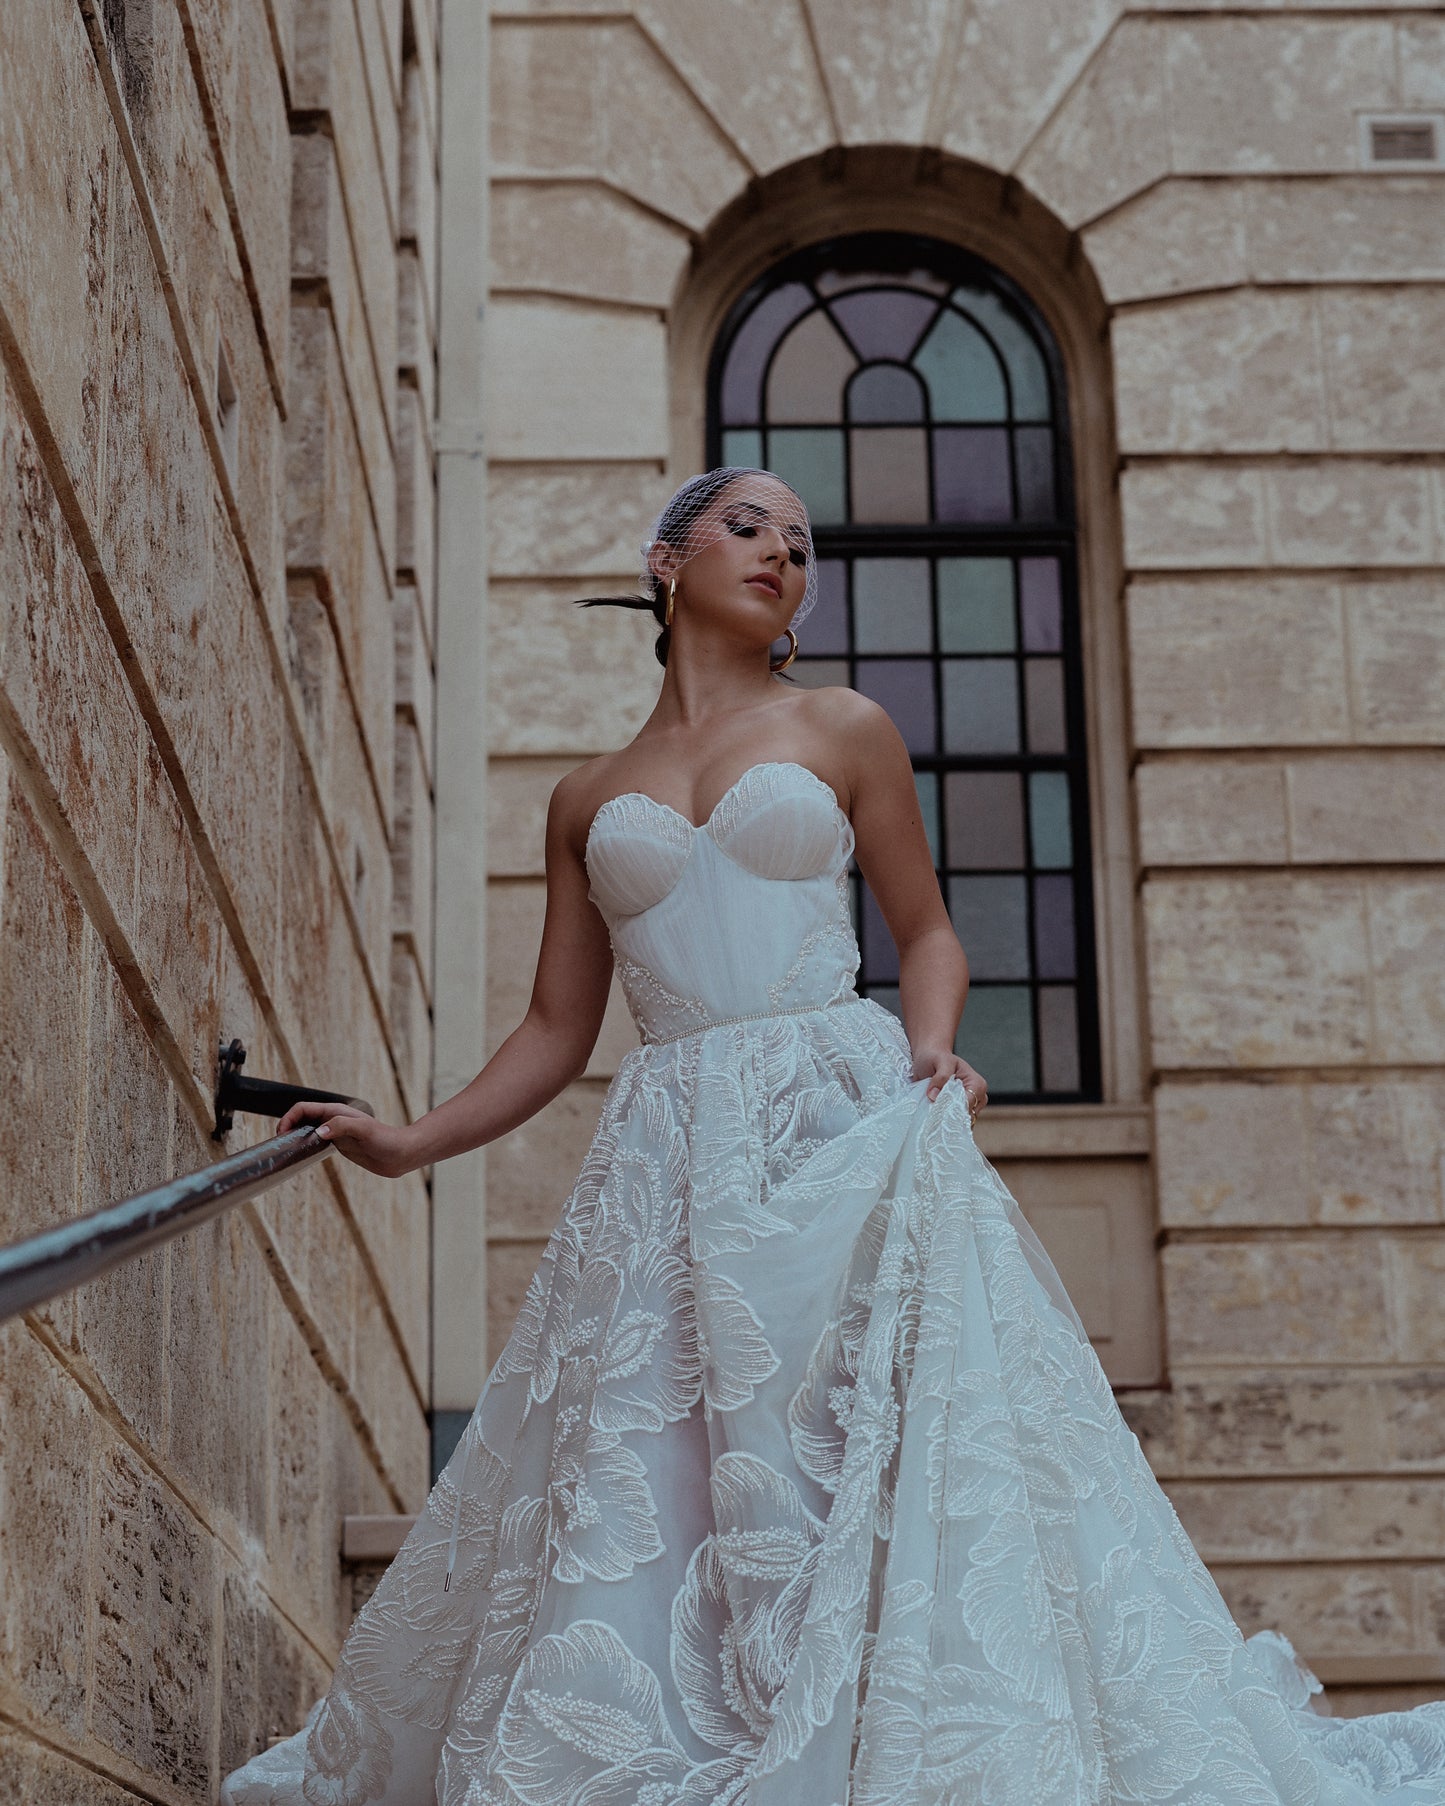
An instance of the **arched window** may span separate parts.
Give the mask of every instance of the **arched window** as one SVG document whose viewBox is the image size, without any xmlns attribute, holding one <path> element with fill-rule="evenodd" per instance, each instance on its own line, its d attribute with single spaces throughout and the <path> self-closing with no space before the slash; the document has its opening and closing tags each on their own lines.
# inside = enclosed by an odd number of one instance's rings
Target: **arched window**
<svg viewBox="0 0 1445 1806">
<path fill-rule="evenodd" d="M 886 707 L 908 746 L 940 883 L 970 962 L 971 986 L 958 1048 L 985 1073 L 997 1101 L 1079 1101 L 1101 1097 L 1074 514 L 1061 360 L 1049 330 L 1028 300 L 999 270 L 944 242 L 902 234 L 866 234 L 815 245 L 779 264 L 736 303 L 716 342 L 709 381 L 710 461 L 768 467 L 794 485 L 810 507 L 819 557 L 820 599 L 804 626 L 794 672 L 802 683 L 851 685 Z M 851 878 L 864 993 L 897 1010 L 898 956 L 875 903 L 856 870 Z"/>
</svg>

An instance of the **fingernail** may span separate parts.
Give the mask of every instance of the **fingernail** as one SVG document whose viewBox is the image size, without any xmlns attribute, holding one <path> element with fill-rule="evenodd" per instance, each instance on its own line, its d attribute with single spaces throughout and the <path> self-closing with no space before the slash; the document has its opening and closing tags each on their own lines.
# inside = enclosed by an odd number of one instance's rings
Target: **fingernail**
<svg viewBox="0 0 1445 1806">
<path fill-rule="evenodd" d="M 317 1129 L 318 1137 L 328 1139 L 331 1137 L 331 1132 L 328 1126 L 323 1125 Z"/>
</svg>

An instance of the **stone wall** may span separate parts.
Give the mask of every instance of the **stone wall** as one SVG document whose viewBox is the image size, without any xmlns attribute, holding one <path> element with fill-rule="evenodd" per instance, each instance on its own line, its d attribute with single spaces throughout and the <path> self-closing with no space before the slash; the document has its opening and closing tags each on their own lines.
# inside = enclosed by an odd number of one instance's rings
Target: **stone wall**
<svg viewBox="0 0 1445 1806">
<path fill-rule="evenodd" d="M 1123 1397 L 1151 1457 L 1245 1627 L 1277 1623 L 1337 1682 L 1340 1710 L 1433 1696 L 1445 1689 L 1445 1323 L 1438 1280 L 1445 1263 L 1445 929 L 1445 265 L 1438 226 L 1445 176 L 1366 167 L 1359 115 L 1445 107 L 1445 28 L 1437 14 L 1384 0 L 1352 8 L 1124 0 L 792 0 L 726 7 L 685 0 L 510 1 L 494 10 L 489 1036 L 495 1046 L 523 1011 L 541 923 L 541 822 L 550 785 L 579 759 L 624 742 L 648 712 L 660 681 L 642 618 L 571 609 L 570 597 L 632 578 L 639 531 L 674 481 L 701 465 L 705 352 L 726 304 L 777 254 L 830 230 L 909 222 L 985 252 L 1032 291 L 1066 347 L 1083 498 L 1100 936 L 1113 1140 L 1075 1119 L 984 1125 L 1030 1204 L 1029 1135 L 1050 1160 L 1054 1198 L 1137 1197 L 1147 1259 L 1128 1290 L 1158 1304 L 1159 1383 Z M 491 1331 L 499 1344 L 595 1123 L 603 1086 L 633 1034 L 616 997 L 584 1080 L 489 1154 Z"/>
<path fill-rule="evenodd" d="M 393 1121 L 426 1106 L 429 1080 L 433 476 L 437 24 L 435 0 L 14 0 L 0 9 L 0 1233 L 5 1241 L 219 1158 L 209 1135 L 217 1040 L 242 1037 L 250 1071 L 362 1093 Z M 0 1331 L 0 1800 L 209 1802 L 222 1772 L 297 1722 L 325 1679 L 350 1602 L 338 1559 L 343 1513 L 415 1509 L 427 1485 L 428 1195 L 420 1176 L 392 1185 L 337 1160 Z M 228 1140 L 233 1149 L 270 1132 L 251 1117 Z"/>
</svg>

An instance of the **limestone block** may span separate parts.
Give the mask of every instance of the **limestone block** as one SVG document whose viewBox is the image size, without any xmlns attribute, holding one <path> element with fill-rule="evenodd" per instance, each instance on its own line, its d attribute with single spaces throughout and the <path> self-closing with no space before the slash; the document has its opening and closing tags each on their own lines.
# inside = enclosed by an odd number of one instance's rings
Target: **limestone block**
<svg viewBox="0 0 1445 1806">
<path fill-rule="evenodd" d="M 104 624 L 32 438 L 9 391 L 0 394 L 0 684 L 15 731 L 25 738 L 27 759 L 34 759 L 124 932 L 131 932 L 138 764 L 144 729 L 118 655 Z"/>
<path fill-rule="evenodd" d="M 333 751 L 326 807 L 342 875 L 359 928 L 362 951 L 374 986 L 383 996 L 389 970 L 393 909 L 393 858 L 380 798 L 385 786 L 384 773 L 370 770 L 352 717 L 347 711 L 340 716 L 341 731 Z"/>
<path fill-rule="evenodd" d="M 598 1123 L 606 1088 L 605 1081 L 587 1078 L 571 1085 L 533 1117 L 488 1147 L 487 1175 L 487 1223 L 490 1263 L 500 1247 L 518 1241 L 545 1240 L 552 1232 L 576 1181 L 590 1141 Z"/>
<path fill-rule="evenodd" d="M 1401 750 L 1296 758 L 1285 765 L 1290 848 L 1293 859 L 1302 863 L 1445 862 L 1445 752 Z"/>
<path fill-rule="evenodd" d="M 1445 1376 L 1438 1368 L 1379 1381 L 1374 1389 L 1381 1409 L 1386 1464 L 1398 1468 L 1436 1468 L 1445 1454 Z"/>
<path fill-rule="evenodd" d="M 1112 323 L 1120 449 L 1126 454 L 1147 452 L 1318 451 L 1328 444 L 1324 375 L 1316 352 L 1314 302 L 1306 292 L 1272 292 L 1249 289 L 1161 302 L 1116 315 Z"/>
<path fill-rule="evenodd" d="M 389 996 L 391 1028 L 408 1120 L 414 1120 L 431 1106 L 432 1020 L 426 991 L 409 941 L 398 935 L 393 942 Z"/>
<path fill-rule="evenodd" d="M 398 1369 L 409 1385 L 425 1386 L 428 1365 L 429 1331 L 429 1195 L 419 1172 L 389 1180 L 350 1166 L 332 1174 L 333 1181 L 344 1185 L 347 1204 L 375 1273 L 369 1284 L 364 1273 L 357 1281 L 358 1373 L 366 1358 L 367 1335 L 381 1333 L 379 1285 L 395 1322 L 395 1331 L 387 1331 L 394 1352 L 399 1344 Z M 393 1082 L 383 1099 L 374 1085 L 368 1093 L 384 1121 L 403 1121 L 403 1110 Z"/>
<path fill-rule="evenodd" d="M 494 581 L 490 591 L 487 712 L 490 750 L 496 755 L 521 754 L 596 753 L 613 750 L 631 739 L 654 706 L 663 671 L 651 653 L 658 626 L 649 613 L 620 609 L 577 609 L 576 587 Z M 557 671 L 568 670 L 571 682 L 558 684 Z M 615 582 L 625 592 L 625 578 Z"/>
<path fill-rule="evenodd" d="M 375 1292 L 368 1288 L 362 1291 L 359 1301 L 359 1342 L 366 1352 L 358 1367 L 357 1390 L 363 1413 L 380 1453 L 386 1478 L 399 1494 L 404 1510 L 417 1511 L 427 1495 L 429 1467 L 429 1435 L 425 1416 L 395 1344 L 383 1322 Z M 418 1226 L 419 1239 L 426 1240 L 423 1226 Z"/>
<path fill-rule="evenodd" d="M 1246 1635 L 1269 1626 L 1283 1631 L 1297 1648 L 1312 1655 L 1366 1656 L 1415 1650 L 1414 1576 L 1406 1565 L 1380 1564 L 1273 1567 L 1218 1564 L 1212 1572 L 1228 1607 Z"/>
<path fill-rule="evenodd" d="M 426 317 L 432 337 L 436 335 L 438 312 L 437 286 L 438 256 L 438 185 L 434 146 L 425 113 L 422 73 L 415 59 L 406 65 L 400 128 L 400 196 L 399 239 L 413 248 L 417 255 L 416 272 L 420 282 Z"/>
<path fill-rule="evenodd" d="M 432 422 L 436 416 L 436 358 L 434 330 L 428 319 L 418 256 L 413 247 L 403 245 L 398 252 L 398 368 L 404 381 L 420 390 L 424 418 Z"/>
<path fill-rule="evenodd" d="M 1361 282 L 1439 280 L 1445 276 L 1445 249 L 1435 228 L 1440 206 L 1438 177 L 1405 173 L 1375 174 L 1281 181 L 1255 180 L 1240 188 L 1250 277 L 1259 282 Z"/>
<path fill-rule="evenodd" d="M 1341 451 L 1440 451 L 1445 435 L 1445 287 L 1421 284 L 1398 288 L 1377 285 L 1323 289 L 1319 296 L 1320 335 L 1331 410 L 1331 444 Z M 1410 380 L 1401 381 L 1401 347 L 1410 346 Z"/>
<path fill-rule="evenodd" d="M 1373 1010 L 1377 1058 L 1390 1063 L 1438 1065 L 1445 1061 L 1445 876 L 1432 871 L 1412 878 L 1373 877 L 1365 885 L 1373 975 Z"/>
<path fill-rule="evenodd" d="M 539 291 L 667 309 L 669 305 L 691 250 L 687 234 L 621 195 L 592 181 L 545 183 L 500 180 L 491 190 L 492 283 L 497 290 Z"/>
<path fill-rule="evenodd" d="M 1290 844 L 1286 807 L 1286 776 L 1279 760 L 1234 754 L 1229 756 L 1145 758 L 1135 769 L 1140 861 L 1147 866 L 1287 864 Z"/>
<path fill-rule="evenodd" d="M 492 306 L 488 331 L 486 418 L 492 423 L 491 456 L 501 459 L 663 459 L 668 448 L 666 338 L 663 322 L 650 316 L 548 300 L 501 298 Z"/>
<path fill-rule="evenodd" d="M 1340 743 L 1350 738 L 1343 600 L 1336 582 L 1309 576 L 1257 577 L 1250 575 L 1175 581 L 1140 577 L 1129 584 L 1126 597 L 1136 740 L 1143 747 L 1222 747 Z"/>
<path fill-rule="evenodd" d="M 318 1334 L 325 1357 L 350 1384 L 355 1370 L 355 1294 L 362 1266 L 355 1237 L 324 1170 L 313 1167 L 294 1176 L 262 1197 L 254 1207 L 269 1240 L 268 1261 L 279 1264 L 278 1285 L 288 1298 L 293 1290 L 313 1326 L 307 1333 L 313 1340 Z"/>
<path fill-rule="evenodd" d="M 144 1806 L 142 1797 L 118 1786 L 90 1768 L 71 1761 L 53 1749 L 31 1741 L 18 1733 L 0 1735 L 0 1797 L 7 1806 L 88 1806 Z"/>
<path fill-rule="evenodd" d="M 1266 470 L 1236 461 L 1152 460 L 1126 463 L 1120 475 L 1126 563 L 1133 570 L 1196 570 L 1212 567 L 1233 568 L 1269 563 L 1267 549 Z"/>
<path fill-rule="evenodd" d="M 638 1046 L 640 1039 L 639 1032 L 628 1007 L 619 981 L 614 978 L 609 990 L 603 1019 L 597 1041 L 587 1061 L 586 1075 L 590 1077 L 612 1077 L 626 1054 Z"/>
<path fill-rule="evenodd" d="M 355 947 L 347 931 L 334 872 L 299 755 L 287 738 L 283 776 L 283 816 L 289 825 L 282 841 L 280 932 L 273 954 L 271 983 L 280 1031 L 305 1080 L 332 1089 L 353 1089 L 359 1015 L 364 989 Z"/>
<path fill-rule="evenodd" d="M 0 10 L 0 112 L 6 127 L 0 138 L 0 187 L 7 199 L 0 216 L 0 308 L 34 385 L 83 509 L 93 525 L 100 512 L 98 488 L 110 344 L 106 330 L 108 245 L 119 157 L 92 49 L 78 8 L 56 8 L 44 0 L 17 0 Z"/>
<path fill-rule="evenodd" d="M 397 509 L 396 560 L 398 575 L 410 581 L 419 593 L 422 609 L 432 612 L 436 581 L 436 485 L 430 423 L 424 414 L 421 392 L 407 384 L 398 384 L 398 410 L 396 503 Z"/>
<path fill-rule="evenodd" d="M 429 999 L 432 991 L 434 906 L 435 829 L 434 810 L 416 732 L 404 723 L 398 723 L 394 772 L 395 793 L 392 856 L 392 932 L 402 937 L 411 948 Z"/>
<path fill-rule="evenodd" d="M 624 593 L 636 587 L 641 565 L 640 548 L 673 487 L 657 467 L 636 463 L 594 464 L 568 462 L 549 466 L 491 464 L 488 474 L 488 553 L 493 577 L 528 578 L 551 576 L 616 583 Z"/>
<path fill-rule="evenodd" d="M 1300 1372 L 1279 1368 L 1198 1377 L 1176 1368 L 1174 1375 L 1176 1462 L 1171 1471 L 1180 1475 L 1387 1472 L 1406 1464 L 1395 1457 L 1393 1424 L 1401 1414 L 1410 1419 L 1415 1400 L 1399 1395 L 1403 1381 L 1339 1369 Z M 1414 1451 L 1419 1441 L 1406 1426 L 1403 1443 Z M 1439 1386 L 1431 1394 L 1438 1406 Z"/>
<path fill-rule="evenodd" d="M 1339 1478 L 1311 1480 L 1294 1478 L 1172 1482 L 1167 1491 L 1193 1543 L 1208 1564 L 1242 1562 L 1297 1562 L 1381 1559 L 1434 1560 L 1445 1537 L 1445 1493 L 1435 1481 L 1417 1479 Z"/>
<path fill-rule="evenodd" d="M 322 1688 L 316 1657 L 277 1611 L 256 1579 L 227 1561 L 223 1562 L 220 1647 L 220 1772 L 224 1775 L 267 1747 L 270 1740 L 297 1730 Z M 337 1567 L 334 1539 L 325 1553 L 331 1567 Z"/>
<path fill-rule="evenodd" d="M 562 757 L 529 759 L 491 758 L 488 767 L 487 808 L 488 875 L 494 878 L 543 878 L 545 870 L 545 822 L 551 794 L 557 783 L 578 761 Z"/>
<path fill-rule="evenodd" d="M 306 304 L 324 304 L 332 315 L 346 406 L 369 486 L 378 503 L 389 491 L 388 466 L 394 461 L 394 385 L 385 366 L 380 365 L 345 206 L 336 146 L 327 133 L 316 131 L 294 136 L 291 208 L 292 266 L 296 282 L 307 290 Z"/>
<path fill-rule="evenodd" d="M 424 614 L 413 586 L 399 585 L 393 607 L 396 707 L 399 721 L 407 723 L 414 731 L 423 771 L 429 787 L 432 783 L 435 721 L 435 676 L 423 629 Z"/>
<path fill-rule="evenodd" d="M 1285 18 L 1235 17 L 1176 20 L 1168 26 L 1166 35 L 1171 134 L 1177 167 L 1199 172 L 1352 170 L 1357 166 L 1356 111 L 1396 105 L 1394 30 L 1387 19 L 1352 20 L 1294 16 Z"/>
<path fill-rule="evenodd" d="M 1150 976 L 1150 1009 L 1154 1059 L 1157 1066 L 1249 1068 L 1303 1064 L 1339 1066 L 1366 1058 L 1371 1051 L 1369 942 L 1364 888 L 1350 875 L 1257 874 L 1241 877 L 1150 878 L 1144 886 L 1144 911 Z"/>
<path fill-rule="evenodd" d="M 1395 461 L 1340 458 L 1310 464 L 1274 463 L 1264 473 L 1273 561 L 1288 565 L 1407 565 L 1439 562 L 1440 547 L 1432 510 L 1429 468 Z"/>
<path fill-rule="evenodd" d="M 1373 1362 L 1392 1354 L 1388 1249 L 1377 1235 L 1314 1231 L 1306 1237 L 1233 1242 L 1173 1243 L 1161 1255 L 1166 1327 L 1171 1362 L 1246 1367 L 1268 1362 L 1296 1365 Z"/>
<path fill-rule="evenodd" d="M 1445 611 L 1439 578 L 1353 579 L 1343 590 L 1350 649 L 1350 675 L 1356 708 L 1356 738 L 1366 742 L 1439 744 L 1445 737 Z"/>
<path fill-rule="evenodd" d="M 1445 1136 L 1445 1088 L 1437 1080 L 1383 1079 L 1335 1085 L 1319 1084 L 1305 1087 L 1313 1173 L 1321 1221 L 1342 1223 L 1439 1222 L 1445 1219 L 1441 1149 Z"/>
<path fill-rule="evenodd" d="M 1402 17 L 1398 27 L 1399 56 L 1401 75 L 1401 102 L 1406 108 L 1445 108 L 1445 32 L 1438 17 Z"/>
<path fill-rule="evenodd" d="M 1018 167 L 1019 178 L 1067 224 L 1076 228 L 1168 175 L 1171 169 L 1170 131 L 1173 108 L 1164 66 L 1167 27 L 1153 21 L 1134 18 L 1121 21 L 1091 60 L 1086 71 L 1034 140 Z"/>
<path fill-rule="evenodd" d="M 842 140 L 849 143 L 922 142 L 926 139 L 934 77 L 949 49 L 949 11 L 946 0 L 906 0 L 884 12 L 860 0 L 810 0 L 816 37 Z"/>
<path fill-rule="evenodd" d="M 1445 1232 L 1422 1230 L 1388 1237 L 1385 1245 L 1391 1306 L 1392 1350 L 1402 1362 L 1441 1364 L 1445 1359 L 1445 1315 L 1441 1309 L 1442 1290 L 1445 1286 Z"/>
<path fill-rule="evenodd" d="M 545 1249 L 545 1241 L 534 1241 L 490 1244 L 487 1253 L 487 1361 L 492 1364 L 499 1356 L 511 1332 L 528 1287 Z"/>
<path fill-rule="evenodd" d="M 294 18 L 295 0 L 264 0 L 265 12 L 285 82 L 289 91 L 294 82 L 295 22 Z"/>
<path fill-rule="evenodd" d="M 489 883 L 486 916 L 487 943 L 486 1052 L 488 1059 L 521 1022 L 528 1008 L 541 940 L 546 896 L 544 881 Z"/>
<path fill-rule="evenodd" d="M 215 1622 L 215 1542 L 166 1485 L 118 1436 L 98 1430 L 94 1476 L 95 1592 L 89 1617 L 95 1667 L 90 1703 L 90 1731 L 97 1740 L 187 1796 L 202 1797 L 211 1784 L 210 1749 L 217 1677 L 211 1656 Z"/>
<path fill-rule="evenodd" d="M 826 148 L 833 138 L 827 102 L 802 0 L 783 0 L 769 7 L 715 5 L 709 0 L 639 0 L 634 10 L 648 34 L 757 172 L 763 174 Z M 889 51 L 899 62 L 893 69 L 871 68 L 865 77 L 885 107 L 898 104 L 897 77 L 916 83 L 920 70 L 909 61 L 914 38 L 905 25 L 901 43 Z M 833 65 L 834 91 L 853 85 L 855 58 L 849 57 Z M 876 15 L 853 7 L 866 31 L 876 28 Z M 739 79 L 740 57 L 746 61 L 747 80 Z M 821 35 L 831 41 L 834 34 L 825 27 Z M 878 135 L 894 138 L 892 129 Z"/>
<path fill-rule="evenodd" d="M 1306 1105 L 1302 1089 L 1292 1084 L 1226 1083 L 1204 1085 L 1164 1084 L 1155 1093 L 1156 1146 L 1160 1221 L 1167 1229 L 1302 1225 L 1312 1220 L 1314 1199 L 1309 1168 Z"/>
<path fill-rule="evenodd" d="M 285 1599 L 290 1616 L 324 1643 L 332 1637 L 341 1607 L 342 1580 L 339 1556 L 339 1520 L 350 1503 L 341 1497 L 333 1445 L 342 1430 L 341 1405 L 320 1371 L 284 1301 L 272 1287 L 269 1300 L 267 1353 L 253 1352 L 252 1364 L 268 1363 L 267 1388 L 270 1403 L 267 1452 L 271 1499 L 263 1536 L 272 1589 Z M 234 1579 L 229 1575 L 223 1610 L 238 1610 Z M 252 1636 L 260 1627 L 253 1621 L 261 1600 L 252 1607 Z M 300 1718 L 284 1729 L 297 1729 Z"/>
<path fill-rule="evenodd" d="M 296 0 L 296 46 L 292 108 L 325 113 L 330 121 L 360 275 L 362 301 L 379 373 L 395 368 L 396 302 L 395 248 L 398 218 L 399 141 L 398 117 L 394 106 L 376 104 L 368 78 L 383 72 L 369 69 L 357 21 L 366 11 L 345 0 Z"/>
<path fill-rule="evenodd" d="M 0 1325 L 0 1415 L 7 1428 L 0 1447 L 0 1665 L 7 1694 L 21 1701 L 33 1716 L 77 1737 L 85 1724 L 88 1686 L 87 1615 L 91 1589 L 92 1524 L 90 1493 L 92 1415 L 84 1395 L 20 1321 Z"/>
<path fill-rule="evenodd" d="M 1244 184 L 1174 177 L 1159 181 L 1085 227 L 1081 241 L 1108 300 L 1116 304 L 1178 293 L 1232 287 L 1246 280 L 1248 269 L 1243 204 Z"/>
</svg>

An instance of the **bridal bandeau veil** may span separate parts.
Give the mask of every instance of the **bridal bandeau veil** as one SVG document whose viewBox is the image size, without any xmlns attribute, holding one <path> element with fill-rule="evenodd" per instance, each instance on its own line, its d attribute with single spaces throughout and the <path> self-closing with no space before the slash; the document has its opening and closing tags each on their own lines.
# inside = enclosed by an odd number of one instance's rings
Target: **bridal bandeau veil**
<svg viewBox="0 0 1445 1806">
<path fill-rule="evenodd" d="M 1319 1713 L 1318 1684 L 1275 1631 L 1244 1638 L 1146 1462 L 1052 1265 L 972 1134 L 965 1092 L 955 1079 L 930 1103 L 899 1020 L 853 987 L 859 961 L 846 895 L 853 830 L 830 787 L 801 763 L 767 760 L 745 770 L 702 825 L 640 792 L 603 803 L 587 836 L 588 878 L 642 1042 L 620 1061 L 575 1184 L 476 1412 L 403 1548 L 349 1632 L 332 1685 L 302 1730 L 228 1778 L 225 1806 L 1260 1806 L 1445 1802 L 1445 1704 L 1343 1721 Z"/>
</svg>

